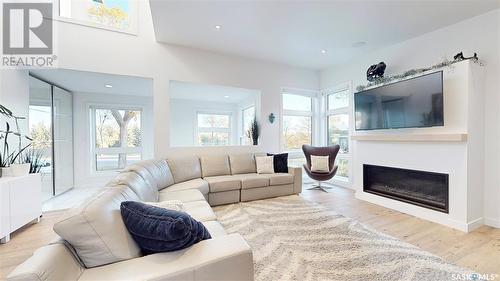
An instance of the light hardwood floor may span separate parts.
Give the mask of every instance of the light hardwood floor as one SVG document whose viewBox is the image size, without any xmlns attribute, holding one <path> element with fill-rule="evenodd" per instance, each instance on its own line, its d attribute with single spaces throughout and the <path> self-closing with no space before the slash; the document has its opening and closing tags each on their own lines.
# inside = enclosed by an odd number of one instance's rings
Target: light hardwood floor
<svg viewBox="0 0 500 281">
<path fill-rule="evenodd" d="M 485 226 L 473 232 L 468 234 L 382 207 L 356 199 L 352 190 L 341 188 L 335 188 L 335 192 L 327 193 L 317 190 L 306 190 L 300 195 L 309 200 L 317 202 L 332 209 L 345 216 L 353 218 L 366 224 L 378 230 L 408 242 L 452 262 L 466 267 L 481 273 L 500 274 L 500 230 Z M 52 226 L 61 215 L 61 211 L 44 213 L 41 223 L 28 226 L 13 234 L 10 243 L 0 245 L 0 280 L 31 255 L 35 249 L 50 242 L 55 236 L 52 230 Z"/>
</svg>

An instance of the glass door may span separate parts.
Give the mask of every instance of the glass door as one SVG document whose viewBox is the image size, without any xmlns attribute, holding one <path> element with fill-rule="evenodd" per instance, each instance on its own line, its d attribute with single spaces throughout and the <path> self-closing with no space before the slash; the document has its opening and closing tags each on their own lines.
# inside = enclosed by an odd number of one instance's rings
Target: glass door
<svg viewBox="0 0 500 281">
<path fill-rule="evenodd" d="M 29 100 L 29 126 L 30 134 L 33 139 L 32 145 L 33 153 L 42 155 L 41 156 L 42 167 L 40 171 L 42 180 L 42 198 L 44 201 L 50 198 L 54 195 L 53 182 L 53 168 L 52 153 L 53 149 L 52 132 L 52 94 L 51 85 L 40 80 L 30 77 L 29 86 L 30 93 Z"/>
<path fill-rule="evenodd" d="M 73 114 L 73 101 L 71 93 L 56 86 L 53 86 L 53 99 L 54 127 L 54 143 L 53 147 L 54 153 L 54 179 L 55 195 L 60 194 L 67 190 L 72 188 L 74 184 L 73 179 Z"/>
<path fill-rule="evenodd" d="M 31 76 L 30 77 L 30 95 L 29 118 L 30 134 L 33 139 L 32 146 L 34 153 L 41 154 L 43 166 L 40 172 L 42 176 L 42 187 L 43 201 L 70 189 L 74 186 L 73 132 L 73 101 L 71 93 L 54 85 Z"/>
</svg>

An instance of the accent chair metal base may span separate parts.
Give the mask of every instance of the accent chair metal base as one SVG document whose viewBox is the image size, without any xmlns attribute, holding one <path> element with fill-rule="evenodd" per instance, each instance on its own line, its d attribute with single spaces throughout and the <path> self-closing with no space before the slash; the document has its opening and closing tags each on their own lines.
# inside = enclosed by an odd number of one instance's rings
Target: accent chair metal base
<svg viewBox="0 0 500 281">
<path fill-rule="evenodd" d="M 319 181 L 317 185 L 313 185 L 313 187 L 307 188 L 308 190 L 319 189 L 324 191 L 325 192 L 329 193 L 334 191 L 334 187 L 332 186 L 328 186 L 322 185 L 321 181 L 320 183 Z"/>
</svg>

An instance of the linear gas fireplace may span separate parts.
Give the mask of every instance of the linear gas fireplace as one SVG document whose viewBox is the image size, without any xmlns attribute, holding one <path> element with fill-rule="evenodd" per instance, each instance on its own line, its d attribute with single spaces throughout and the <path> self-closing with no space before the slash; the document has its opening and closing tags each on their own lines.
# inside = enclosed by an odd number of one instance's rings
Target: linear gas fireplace
<svg viewBox="0 0 500 281">
<path fill-rule="evenodd" d="M 404 169 L 389 167 L 370 165 L 365 164 L 363 167 L 363 191 L 370 193 L 428 208 L 442 212 L 448 213 L 449 209 L 449 199 L 448 174 L 444 174 L 431 172 Z"/>
</svg>

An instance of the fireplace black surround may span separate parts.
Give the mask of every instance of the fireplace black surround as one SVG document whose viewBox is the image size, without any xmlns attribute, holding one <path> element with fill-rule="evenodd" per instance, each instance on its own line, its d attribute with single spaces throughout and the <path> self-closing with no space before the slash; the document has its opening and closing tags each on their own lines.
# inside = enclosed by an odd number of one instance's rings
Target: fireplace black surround
<svg viewBox="0 0 500 281">
<path fill-rule="evenodd" d="M 449 175 L 440 173 L 404 169 L 363 164 L 363 190 L 366 192 L 393 199 L 424 207 L 438 211 L 448 213 L 449 209 L 449 184 L 448 186 Z"/>
</svg>

